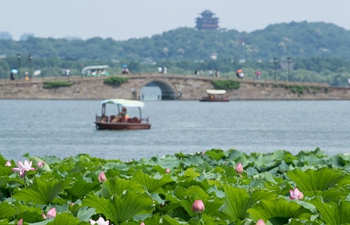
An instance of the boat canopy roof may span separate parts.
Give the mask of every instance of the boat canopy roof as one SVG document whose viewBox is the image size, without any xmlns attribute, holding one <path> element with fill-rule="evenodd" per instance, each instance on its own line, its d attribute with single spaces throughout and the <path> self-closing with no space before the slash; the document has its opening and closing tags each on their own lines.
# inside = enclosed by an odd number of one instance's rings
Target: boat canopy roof
<svg viewBox="0 0 350 225">
<path fill-rule="evenodd" d="M 142 107 L 146 104 L 140 101 L 134 100 L 118 99 L 107 99 L 102 101 L 101 100 L 101 104 L 115 104 L 119 106 L 132 107 Z"/>
<path fill-rule="evenodd" d="M 209 89 L 205 91 L 209 94 L 225 94 L 226 92 L 226 90 L 217 90 Z"/>
<path fill-rule="evenodd" d="M 88 66 L 83 68 L 81 72 L 83 73 L 88 70 L 93 70 L 102 69 L 106 69 L 110 67 L 107 65 L 96 65 L 94 66 Z"/>
</svg>

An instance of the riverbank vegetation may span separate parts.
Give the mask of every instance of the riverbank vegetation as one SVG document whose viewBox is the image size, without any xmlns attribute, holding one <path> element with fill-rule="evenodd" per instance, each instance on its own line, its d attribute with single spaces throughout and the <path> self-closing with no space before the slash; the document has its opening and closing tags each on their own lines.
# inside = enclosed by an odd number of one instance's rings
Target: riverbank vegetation
<svg viewBox="0 0 350 225">
<path fill-rule="evenodd" d="M 209 75 L 210 70 L 214 71 L 218 70 L 223 77 L 235 77 L 236 70 L 243 69 L 246 79 L 254 79 L 256 70 L 261 72 L 261 79 L 268 80 L 327 83 L 332 86 L 343 87 L 348 85 L 347 81 L 350 77 L 350 41 L 350 32 L 332 24 L 324 23 L 292 22 L 271 25 L 262 30 L 254 31 L 250 33 L 233 30 L 200 31 L 193 28 L 180 28 L 155 35 L 151 37 L 118 41 L 108 38 L 104 39 L 97 37 L 86 40 L 74 40 L 31 37 L 24 41 L 0 40 L 0 79 L 9 79 L 11 69 L 20 69 L 19 77 L 24 78 L 25 71 L 33 76 L 35 70 L 37 76 L 42 77 L 62 76 L 67 68 L 72 76 L 79 76 L 83 66 L 102 65 L 110 65 L 110 74 L 114 75 L 121 74 L 123 65 L 127 65 L 131 74 L 144 73 L 158 73 L 158 67 L 166 67 L 169 74 L 194 74 L 194 71 L 203 71 L 203 75 Z M 22 55 L 19 59 L 17 54 Z"/>
<path fill-rule="evenodd" d="M 128 81 L 128 78 L 124 77 L 112 76 L 114 77 L 109 77 L 105 79 L 103 83 L 106 84 L 114 86 L 119 86 L 124 83 Z"/>
<path fill-rule="evenodd" d="M 92 224 L 96 221 L 109 221 L 102 224 L 147 224 L 166 224 L 170 225 L 189 224 L 243 224 L 247 225 L 262 224 L 290 224 L 337 225 L 350 223 L 350 218 L 347 213 L 350 208 L 349 194 L 350 190 L 350 157 L 346 153 L 329 156 L 319 149 L 312 151 L 302 151 L 295 155 L 281 149 L 271 153 L 253 153 L 249 154 L 233 149 L 227 151 L 213 149 L 208 151 L 191 154 L 178 153 L 161 157 L 144 158 L 127 162 L 117 160 L 96 158 L 83 154 L 62 159 L 52 156 L 37 157 L 26 154 L 24 161 L 16 162 L 0 157 L 0 191 L 1 195 L 0 212 L 0 224 L 34 224 L 38 225 L 51 224 Z"/>
<path fill-rule="evenodd" d="M 51 81 L 47 82 L 44 82 L 43 84 L 43 88 L 48 89 L 63 87 L 69 87 L 73 84 L 71 82 L 65 81 Z"/>
</svg>

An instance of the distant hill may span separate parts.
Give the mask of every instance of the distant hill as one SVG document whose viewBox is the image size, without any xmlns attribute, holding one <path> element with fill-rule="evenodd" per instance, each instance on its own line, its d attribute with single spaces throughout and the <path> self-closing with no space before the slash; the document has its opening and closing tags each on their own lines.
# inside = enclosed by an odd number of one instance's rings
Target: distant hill
<svg viewBox="0 0 350 225">
<path fill-rule="evenodd" d="M 24 41 L 0 40 L 0 55 L 6 54 L 7 57 L 15 56 L 19 53 L 23 55 L 30 54 L 37 58 L 48 58 L 52 57 L 71 60 L 133 60 L 141 62 L 150 62 L 164 60 L 176 61 L 181 60 L 205 60 L 216 57 L 219 59 L 270 60 L 275 57 L 280 58 L 310 58 L 314 57 L 323 58 L 337 58 L 350 60 L 350 31 L 344 29 L 335 25 L 321 22 L 291 22 L 271 25 L 262 30 L 257 30 L 249 33 L 232 30 L 222 31 L 218 30 L 210 31 L 200 31 L 193 28 L 180 28 L 147 38 L 131 39 L 124 41 L 116 41 L 110 38 L 104 39 L 98 37 L 85 40 L 73 40 L 46 38 L 30 38 Z"/>
</svg>

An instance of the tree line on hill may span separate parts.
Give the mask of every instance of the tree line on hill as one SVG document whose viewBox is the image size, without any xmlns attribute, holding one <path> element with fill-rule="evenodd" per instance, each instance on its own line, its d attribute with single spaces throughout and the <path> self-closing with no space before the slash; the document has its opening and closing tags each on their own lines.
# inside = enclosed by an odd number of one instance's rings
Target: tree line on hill
<svg viewBox="0 0 350 225">
<path fill-rule="evenodd" d="M 46 38 L 30 38 L 24 41 L 0 40 L 0 55 L 4 56 L 0 60 L 0 78 L 7 79 L 11 69 L 20 67 L 21 71 L 41 70 L 40 76 L 61 76 L 64 69 L 70 69 L 72 75 L 79 75 L 83 66 L 109 64 L 111 74 L 120 74 L 122 70 L 122 65 L 127 64 L 131 73 L 144 73 L 157 72 L 158 66 L 167 67 L 169 73 L 193 74 L 195 70 L 203 70 L 205 74 L 210 70 L 219 70 L 223 76 L 235 76 L 236 69 L 244 69 L 246 77 L 254 78 L 255 71 L 260 70 L 262 79 L 269 79 L 327 83 L 333 86 L 346 86 L 350 71 L 350 32 L 332 24 L 320 23 L 293 22 L 271 25 L 264 29 L 248 33 L 234 30 L 222 31 L 202 31 L 191 28 L 180 28 L 155 35 L 149 38 L 131 39 L 124 41 L 116 41 L 110 38 L 104 39 L 97 37 L 86 40 L 73 40 Z M 30 62 L 27 57 L 30 53 L 34 57 Z M 17 59 L 17 54 L 21 54 L 21 59 Z M 292 58 L 288 64 L 287 57 Z"/>
</svg>

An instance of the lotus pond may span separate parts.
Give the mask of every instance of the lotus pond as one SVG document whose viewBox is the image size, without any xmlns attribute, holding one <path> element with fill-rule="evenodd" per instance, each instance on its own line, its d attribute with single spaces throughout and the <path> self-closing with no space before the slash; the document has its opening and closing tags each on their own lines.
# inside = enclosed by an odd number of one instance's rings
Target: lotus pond
<svg viewBox="0 0 350 225">
<path fill-rule="evenodd" d="M 0 156 L 0 224 L 29 224 L 42 225 L 46 224 L 61 225 L 107 224 L 122 225 L 126 224 L 145 225 L 163 224 L 167 225 L 190 224 L 242 224 L 246 225 L 265 224 L 308 224 L 317 225 L 324 224 L 331 225 L 350 224 L 350 154 L 340 154 L 329 156 L 319 149 L 312 151 L 302 151 L 295 155 L 282 149 L 271 153 L 253 153 L 249 154 L 233 149 L 227 151 L 213 149 L 188 155 L 181 153 L 126 162 L 97 158 L 84 154 L 62 159 L 53 156 L 37 157 L 26 154 L 23 161 L 16 162 Z"/>
</svg>

